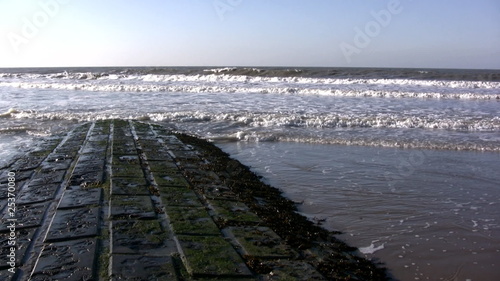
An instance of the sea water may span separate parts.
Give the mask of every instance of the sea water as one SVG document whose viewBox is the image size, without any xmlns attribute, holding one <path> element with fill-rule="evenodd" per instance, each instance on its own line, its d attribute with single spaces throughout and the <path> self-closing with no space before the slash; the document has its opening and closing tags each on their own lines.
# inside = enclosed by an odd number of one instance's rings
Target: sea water
<svg viewBox="0 0 500 281">
<path fill-rule="evenodd" d="M 300 212 L 329 229 L 344 232 L 339 237 L 359 248 L 361 254 L 384 263 L 396 279 L 407 280 L 499 280 L 498 261 L 500 257 L 500 109 L 500 71 L 478 70 L 301 68 L 144 68 L 94 68 L 0 69 L 0 167 L 16 154 L 31 148 L 39 138 L 64 132 L 85 121 L 115 118 L 123 118 L 157 122 L 210 140 L 255 171 L 297 203 Z"/>
</svg>

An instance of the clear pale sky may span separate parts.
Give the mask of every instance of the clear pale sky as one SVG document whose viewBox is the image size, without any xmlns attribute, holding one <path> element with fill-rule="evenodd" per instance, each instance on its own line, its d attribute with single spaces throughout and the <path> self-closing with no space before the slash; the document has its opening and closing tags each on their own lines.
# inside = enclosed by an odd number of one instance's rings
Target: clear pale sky
<svg viewBox="0 0 500 281">
<path fill-rule="evenodd" d="M 435 68 L 483 68 L 500 69 L 500 0 L 263 0 L 73 0 L 0 0 L 0 67 L 106 66 L 316 66 L 339 67 L 400 67 Z"/>
</svg>

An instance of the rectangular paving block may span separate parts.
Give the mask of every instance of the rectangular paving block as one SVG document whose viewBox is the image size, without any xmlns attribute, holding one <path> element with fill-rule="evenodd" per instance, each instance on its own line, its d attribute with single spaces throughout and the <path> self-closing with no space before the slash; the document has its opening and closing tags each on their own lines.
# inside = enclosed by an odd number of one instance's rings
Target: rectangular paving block
<svg viewBox="0 0 500 281">
<path fill-rule="evenodd" d="M 18 180 L 16 177 L 15 184 L 15 189 L 16 194 L 19 194 L 29 181 L 25 179 L 26 180 Z M 0 183 L 0 198 L 5 198 L 5 205 L 7 201 L 6 197 L 7 198 L 9 194 L 7 183 Z M 2 204 L 1 202 L 0 205 L 0 209 L 1 211 Z M 13 193 L 11 191 L 11 197 Z M 4 187 L 6 188 L 1 188 Z"/>
<path fill-rule="evenodd" d="M 103 189 L 101 188 L 85 189 L 78 186 L 72 186 L 65 190 L 61 200 L 58 206 L 59 209 L 72 208 L 81 207 L 91 205 L 100 205 L 101 199 L 103 193 Z"/>
<path fill-rule="evenodd" d="M 3 184 L 7 184 L 10 177 L 9 174 L 10 172 L 14 172 L 15 174 L 15 178 L 16 182 L 23 181 L 21 180 L 26 180 L 30 179 L 33 174 L 34 174 L 34 170 L 20 171 L 18 171 L 14 169 L 10 169 L 2 172 L 2 173 L 0 176 L 0 183 Z"/>
<path fill-rule="evenodd" d="M 124 155 L 114 154 L 112 158 L 112 164 L 115 165 L 140 165 L 140 160 L 138 155 L 137 154 L 129 155 Z"/>
<path fill-rule="evenodd" d="M 134 141 L 130 140 L 125 141 L 122 139 L 126 137 L 120 138 L 116 136 L 115 137 L 113 143 L 113 154 L 118 154 L 127 155 L 136 154 L 137 150 Z"/>
<path fill-rule="evenodd" d="M 104 132 L 96 132 L 96 131 L 95 127 L 94 129 L 91 136 L 89 136 L 88 141 L 91 142 L 96 142 L 107 143 L 108 139 L 109 139 L 109 135 L 107 134 L 101 134 Z"/>
<path fill-rule="evenodd" d="M 133 218 L 131 217 L 142 218 L 152 218 L 156 217 L 153 207 L 151 199 L 149 196 L 134 196 L 134 197 L 123 195 L 115 195 L 111 197 L 110 217 L 115 218 L 124 217 Z"/>
<path fill-rule="evenodd" d="M 177 167 L 173 161 L 174 160 L 155 161 L 151 160 L 148 154 L 148 163 L 151 171 L 154 172 L 161 172 L 174 173 L 179 171 L 178 167 Z"/>
<path fill-rule="evenodd" d="M 184 177 L 180 172 L 172 170 L 168 170 L 170 171 L 163 171 L 153 172 L 153 174 L 155 181 L 158 185 L 173 186 L 187 187 L 190 185 L 189 184 Z"/>
<path fill-rule="evenodd" d="M 186 207 L 173 207 L 167 206 L 166 211 L 173 229 L 176 234 L 204 235 L 220 235 L 220 231 L 208 213 L 204 208 Z"/>
<path fill-rule="evenodd" d="M 176 272 L 171 257 L 155 257 L 139 255 L 112 255 L 111 260 L 111 267 L 112 269 L 111 280 L 148 280 L 177 281 Z"/>
<path fill-rule="evenodd" d="M 262 220 L 254 213 L 244 203 L 236 201 L 220 200 L 206 200 L 214 210 L 216 215 L 216 218 L 225 222 L 225 223 L 244 224 L 246 225 L 251 224 L 257 224 L 262 223 Z"/>
<path fill-rule="evenodd" d="M 85 208 L 67 209 L 58 209 L 52 222 L 45 241 L 58 241 L 97 236 L 99 228 L 99 207 L 83 207 Z"/>
<path fill-rule="evenodd" d="M 197 164 L 193 167 L 189 167 L 189 164 L 185 165 L 185 163 L 184 163 L 180 166 L 184 168 L 185 172 L 191 183 L 198 185 L 217 184 L 222 184 L 222 182 L 218 176 L 212 171 L 202 170 L 201 171 Z"/>
<path fill-rule="evenodd" d="M 154 152 L 154 153 L 150 151 L 145 151 L 145 153 L 148 159 L 148 161 L 173 161 L 173 159 L 166 148 L 160 148 L 155 151 Z"/>
<path fill-rule="evenodd" d="M 143 137 L 145 136 L 140 136 L 138 141 L 138 145 L 139 143 L 143 149 L 147 148 L 148 147 L 155 148 L 159 148 L 161 147 L 161 143 L 156 139 L 148 139 Z"/>
<path fill-rule="evenodd" d="M 124 220 L 120 221 L 112 221 L 112 232 L 111 237 L 112 247 L 111 254 L 129 254 L 158 255 L 163 255 L 168 254 L 169 249 L 167 244 L 168 232 L 163 229 L 157 220 Z"/>
<path fill-rule="evenodd" d="M 73 173 L 70 180 L 70 184 L 74 186 L 78 186 L 79 185 L 85 187 L 98 187 L 102 185 L 105 179 L 104 176 L 104 171 L 103 169 L 99 170 L 93 169 L 89 170 L 79 169 L 79 171 Z"/>
<path fill-rule="evenodd" d="M 241 258 L 229 242 L 228 242 L 221 237 L 201 236 L 189 236 L 181 235 L 176 237 L 182 250 L 182 254 L 187 271 L 194 277 L 201 276 L 207 276 L 228 277 L 232 276 L 237 277 L 251 276 L 251 273 Z"/>
<path fill-rule="evenodd" d="M 104 153 L 99 154 L 97 153 L 94 153 L 90 154 L 80 154 L 80 156 L 78 158 L 79 164 L 90 161 L 102 161 L 102 164 L 98 162 L 96 166 L 103 166 L 104 162 L 105 160 L 106 162 L 106 154 Z M 90 166 L 94 164 L 91 163 L 90 165 L 86 165 L 86 166 Z"/>
<path fill-rule="evenodd" d="M 104 166 L 105 162 L 105 160 L 104 155 L 95 155 L 88 157 L 81 158 L 86 155 L 82 155 L 79 159 L 74 172 L 75 173 L 81 172 L 83 170 L 102 170 Z"/>
<path fill-rule="evenodd" d="M 113 165 L 112 168 L 112 176 L 117 177 L 142 177 L 144 176 L 143 171 L 140 165 Z"/>
<path fill-rule="evenodd" d="M 242 247 L 242 254 L 263 259 L 284 259 L 298 256 L 298 254 L 287 245 L 285 243 L 274 231 L 267 227 L 245 227 L 228 227 L 225 231 L 229 232 L 229 236 L 233 236 Z"/>
<path fill-rule="evenodd" d="M 40 167 L 41 168 L 41 172 L 44 173 L 51 171 L 60 170 L 65 170 L 69 169 L 73 161 L 73 159 L 66 159 L 64 160 L 59 160 L 50 162 L 48 161 L 43 162 Z"/>
<path fill-rule="evenodd" d="M 60 280 L 76 281 L 87 280 L 95 280 L 96 253 L 97 239 L 81 239 L 62 242 L 46 244 L 44 247 L 36 266 L 29 280 L 33 281 Z"/>
<path fill-rule="evenodd" d="M 16 224 L 16 229 L 30 228 L 31 227 L 39 226 L 46 210 L 50 202 L 43 202 L 41 203 L 30 204 L 22 205 L 18 205 L 14 213 L 10 213 L 8 209 L 5 209 L 2 218 L 3 221 L 7 222 L 8 219 L 17 219 Z M 0 225 L 0 232 L 5 232 L 9 231 L 6 223 Z M 13 214 L 13 216 L 10 215 Z"/>
<path fill-rule="evenodd" d="M 37 173 L 33 178 L 29 184 L 33 186 L 38 185 L 43 185 L 55 183 L 61 183 L 64 178 L 64 176 L 66 172 L 63 170 L 58 170 L 54 171 L 50 171 L 45 173 Z"/>
<path fill-rule="evenodd" d="M 36 168 L 42 163 L 45 158 L 44 156 L 31 156 L 27 155 L 22 157 L 15 162 L 10 168 L 11 171 L 22 171 L 31 170 Z"/>
<path fill-rule="evenodd" d="M 103 142 L 102 140 L 101 142 L 97 141 L 88 141 L 82 150 L 81 153 L 84 154 L 105 154 L 107 150 L 107 142 L 105 141 Z"/>
<path fill-rule="evenodd" d="M 0 248 L 0 270 L 6 268 L 11 267 L 6 263 L 10 261 L 10 257 L 6 256 L 11 254 L 11 247 L 14 247 L 16 249 L 15 256 L 15 261 L 17 268 L 21 263 L 21 261 L 25 254 L 26 250 L 32 241 L 33 236 L 37 228 L 27 228 L 25 229 L 20 229 L 16 231 L 15 236 L 11 236 L 11 232 L 4 233 L 0 233 L 0 245 L 3 245 Z M 14 245 L 10 245 L 9 243 L 15 243 Z"/>
<path fill-rule="evenodd" d="M 278 260 L 276 261 L 266 261 L 262 263 L 264 267 L 265 266 L 272 268 L 272 276 L 268 276 L 271 278 L 265 280 L 297 280 L 320 281 L 327 280 L 323 275 L 318 272 L 313 266 L 308 263 L 304 261 L 288 260 Z"/>
<path fill-rule="evenodd" d="M 30 183 L 22 188 L 22 190 L 18 193 L 19 195 L 16 200 L 18 204 L 22 205 L 23 204 L 28 204 L 40 202 L 55 198 L 55 194 L 59 188 L 61 184 L 59 183 L 50 184 L 42 185 L 33 185 Z"/>
<path fill-rule="evenodd" d="M 168 206 L 178 206 L 197 207 L 201 207 L 203 206 L 201 202 L 193 190 L 183 187 L 160 186 L 159 189 L 161 198 L 164 204 Z"/>
<path fill-rule="evenodd" d="M 144 177 L 132 178 L 125 178 L 113 177 L 111 180 L 111 195 L 149 195 L 148 186 L 146 181 Z"/>
<path fill-rule="evenodd" d="M 213 199 L 222 200 L 229 200 L 236 201 L 238 200 L 238 196 L 226 186 L 224 185 L 208 184 L 202 185 L 204 184 L 199 184 L 198 186 L 197 184 L 197 189 L 201 190 L 202 195 L 203 194 L 204 199 L 210 199 L 215 200 Z"/>
</svg>

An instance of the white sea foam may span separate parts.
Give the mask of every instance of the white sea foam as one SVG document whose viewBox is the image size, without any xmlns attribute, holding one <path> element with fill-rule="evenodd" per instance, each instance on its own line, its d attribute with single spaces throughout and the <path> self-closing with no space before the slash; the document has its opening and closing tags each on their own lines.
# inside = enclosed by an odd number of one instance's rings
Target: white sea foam
<svg viewBox="0 0 500 281">
<path fill-rule="evenodd" d="M 241 93 L 259 93 L 359 97 L 412 98 L 462 99 L 480 99 L 489 100 L 500 99 L 500 82 L 486 81 L 452 81 L 401 79 L 369 79 L 290 77 L 266 77 L 242 75 L 217 74 L 195 75 L 176 74 L 172 75 L 144 74 L 115 74 L 86 72 L 82 73 L 70 73 L 65 72 L 53 74 L 12 74 L 6 73 L 0 74 L 0 87 L 14 87 L 26 89 L 48 89 L 117 92 L 121 91 L 136 92 L 165 92 L 214 93 L 220 92 Z M 215 73 L 223 73 L 232 71 L 232 67 L 220 69 L 210 70 Z"/>
<path fill-rule="evenodd" d="M 370 246 L 364 247 L 359 248 L 359 251 L 364 254 L 372 254 L 376 252 L 377 251 L 384 249 L 384 245 L 386 244 L 382 244 L 378 246 L 374 246 L 376 245 L 373 243 L 377 242 L 375 240 L 374 242 L 369 245 Z"/>
<path fill-rule="evenodd" d="M 173 92 L 196 93 L 252 93 L 259 94 L 302 95 L 330 96 L 335 97 L 365 97 L 388 98 L 421 98 L 444 99 L 465 99 L 496 100 L 500 100 L 500 93 L 492 92 L 438 92 L 393 91 L 389 90 L 363 89 L 349 89 L 321 88 L 313 88 L 309 87 L 305 88 L 282 86 L 265 87 L 261 86 L 250 86 L 242 85 L 234 86 L 228 85 L 228 86 L 212 84 L 202 85 L 197 84 L 193 85 L 166 84 L 139 84 L 135 83 L 131 84 L 113 83 L 64 83 L 52 82 L 48 83 L 18 82 L 0 82 L 0 87 L 11 87 L 25 89 L 47 89 L 73 91 L 76 90 L 83 91 L 106 92 Z"/>
<path fill-rule="evenodd" d="M 326 114 L 314 114 L 278 113 L 235 112 L 215 113 L 196 111 L 182 111 L 155 113 L 132 113 L 124 111 L 118 111 L 97 113 L 93 112 L 38 112 L 33 110 L 15 111 L 9 113 L 9 117 L 20 119 L 25 118 L 47 120 L 74 120 L 85 121 L 115 118 L 127 118 L 158 121 L 181 122 L 218 122 L 222 121 L 249 127 L 292 127 L 315 128 L 382 128 L 405 129 L 415 128 L 430 129 L 440 129 L 462 131 L 500 131 L 500 117 L 477 119 L 479 118 L 442 118 L 407 116 L 395 114 L 361 115 Z"/>
</svg>

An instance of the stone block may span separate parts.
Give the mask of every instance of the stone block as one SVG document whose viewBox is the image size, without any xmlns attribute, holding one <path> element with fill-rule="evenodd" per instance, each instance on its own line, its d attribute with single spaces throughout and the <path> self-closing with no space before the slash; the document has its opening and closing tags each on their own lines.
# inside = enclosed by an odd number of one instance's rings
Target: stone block
<svg viewBox="0 0 500 281">
<path fill-rule="evenodd" d="M 154 257 L 138 255 L 112 255 L 111 260 L 112 271 L 111 280 L 147 280 L 178 281 L 174 266 L 171 257 Z"/>
<path fill-rule="evenodd" d="M 198 207 L 203 207 L 203 206 L 194 191 L 184 187 L 180 187 L 160 186 L 159 189 L 161 198 L 164 204 L 168 206 L 177 206 Z"/>
<path fill-rule="evenodd" d="M 213 221 L 209 214 L 204 208 L 182 207 L 171 207 L 167 206 L 166 211 L 170 219 L 171 224 L 173 229 L 176 234 L 205 235 L 220 235 L 220 231 Z"/>
<path fill-rule="evenodd" d="M 136 178 L 123 178 L 113 177 L 111 181 L 111 195 L 149 195 L 148 186 L 146 181 L 144 177 Z"/>
<path fill-rule="evenodd" d="M 55 243 L 51 243 L 45 245 L 31 277 L 28 279 L 33 281 L 58 280 L 78 281 L 85 280 L 95 280 L 95 272 L 97 239 L 82 239 Z"/>
<path fill-rule="evenodd" d="M 189 183 L 186 180 L 183 175 L 176 171 L 170 170 L 172 171 L 169 171 L 153 172 L 154 177 L 155 181 L 158 185 L 171 186 L 185 187 L 189 187 Z"/>
<path fill-rule="evenodd" d="M 86 189 L 82 188 L 78 186 L 73 186 L 65 190 L 62 198 L 59 204 L 58 208 L 60 209 L 81 207 L 91 205 L 99 205 L 101 201 L 102 193 L 103 192 L 102 188 Z"/>
<path fill-rule="evenodd" d="M 65 173 L 67 173 L 63 170 L 56 170 L 58 171 L 53 171 L 42 173 L 37 173 L 31 181 L 30 184 L 31 186 L 40 185 L 44 185 L 56 183 L 60 183 L 63 181 Z"/>
<path fill-rule="evenodd" d="M 9 219 L 17 219 L 16 224 L 16 229 L 30 228 L 31 227 L 39 226 L 47 208 L 50 202 L 44 202 L 40 203 L 23 205 L 17 205 L 14 215 L 12 217 L 6 208 L 5 213 L 2 218 L 5 222 Z M 7 223 L 0 224 L 0 232 L 5 232 L 9 231 L 7 227 Z"/>
<path fill-rule="evenodd" d="M 220 200 L 208 200 L 208 202 L 214 210 L 216 215 L 216 219 L 221 220 L 225 223 L 236 224 L 241 224 L 245 225 L 252 224 L 261 224 L 262 220 L 245 205 L 244 203 L 236 201 Z"/>
<path fill-rule="evenodd" d="M 19 267 L 21 265 L 21 261 L 24 256 L 27 249 L 32 241 L 33 236 L 37 228 L 27 228 L 25 229 L 21 229 L 16 231 L 15 242 L 17 243 L 12 247 L 16 247 L 16 267 Z M 9 246 L 8 242 L 13 240 L 9 240 L 10 236 L 10 232 L 5 233 L 0 233 L 0 243 L 2 246 L 0 249 L 0 270 L 6 268 L 11 267 L 7 263 L 10 258 L 6 255 L 10 254 L 10 250 L 11 246 Z"/>
<path fill-rule="evenodd" d="M 41 185 L 33 185 L 30 183 L 22 188 L 19 192 L 19 195 L 16 200 L 18 204 L 22 205 L 23 204 L 28 204 L 41 202 L 52 199 L 54 198 L 57 191 L 61 184 L 60 183 Z"/>
<path fill-rule="evenodd" d="M 273 231 L 267 227 L 228 227 L 225 231 L 229 231 L 230 235 L 235 238 L 238 243 L 242 246 L 242 251 L 244 255 L 255 257 L 262 259 L 283 259 L 292 258 L 299 255 L 294 251 Z"/>
<path fill-rule="evenodd" d="M 130 218 L 152 218 L 156 217 L 153 207 L 151 199 L 149 196 L 136 196 L 116 195 L 111 197 L 111 208 L 110 217 L 115 218 L 125 217 Z"/>
<path fill-rule="evenodd" d="M 164 255 L 169 253 L 168 244 L 166 240 L 168 237 L 168 233 L 163 229 L 158 221 L 154 220 L 129 220 L 125 221 L 112 221 L 112 238 L 111 236 L 112 245 L 111 254 L 132 254 L 155 255 Z"/>
<path fill-rule="evenodd" d="M 112 176 L 117 177 L 142 177 L 144 176 L 143 171 L 140 165 L 113 165 L 112 170 Z"/>
<path fill-rule="evenodd" d="M 59 241 L 97 236 L 98 235 L 99 221 L 99 208 L 97 207 L 92 208 L 84 207 L 85 208 L 67 209 L 60 209 L 56 212 L 47 235 L 46 240 L 50 242 L 55 241 Z"/>
<path fill-rule="evenodd" d="M 199 236 L 186 236 L 182 235 L 177 237 L 182 250 L 182 254 L 188 273 L 195 277 L 199 276 L 236 277 L 242 277 L 251 275 L 250 271 L 245 264 L 242 259 L 231 245 L 221 237 Z"/>
</svg>

